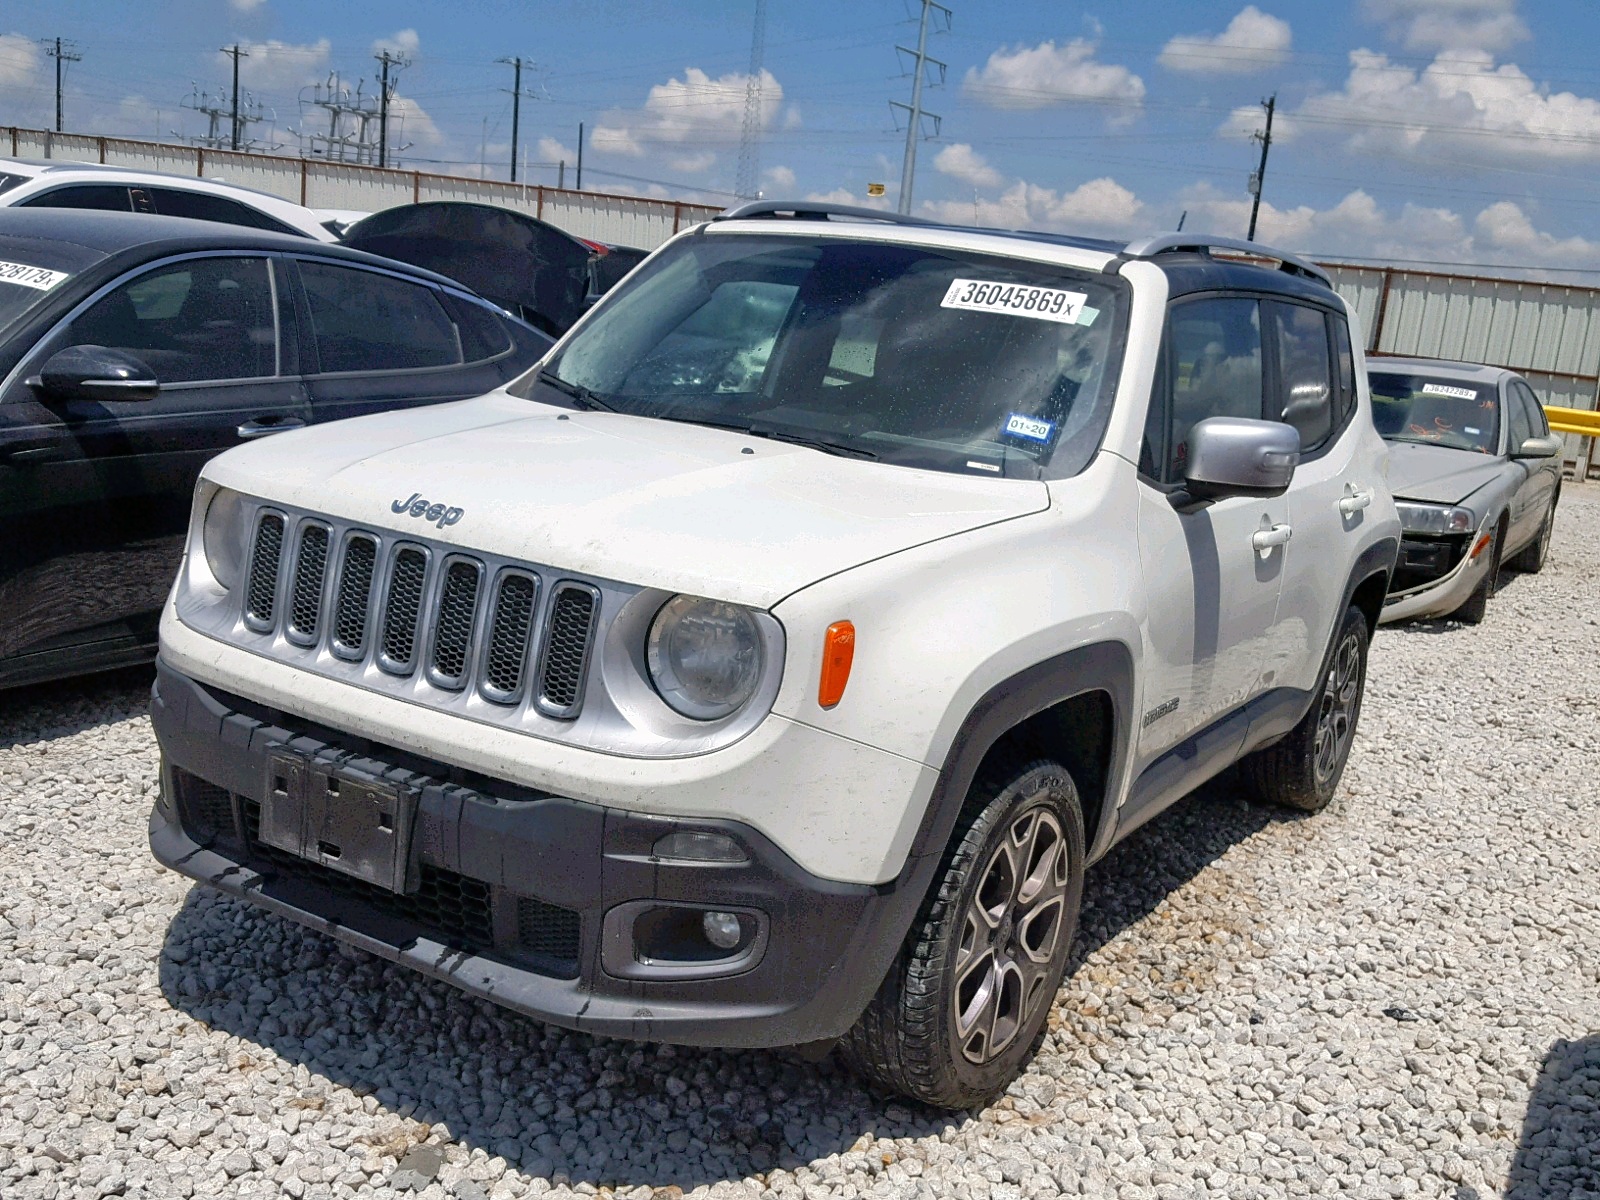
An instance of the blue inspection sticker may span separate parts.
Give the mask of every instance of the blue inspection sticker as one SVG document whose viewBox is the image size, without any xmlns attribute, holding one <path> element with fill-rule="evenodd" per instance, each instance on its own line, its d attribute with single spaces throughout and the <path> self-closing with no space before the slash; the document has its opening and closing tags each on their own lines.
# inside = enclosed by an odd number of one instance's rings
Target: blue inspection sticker
<svg viewBox="0 0 1600 1200">
<path fill-rule="evenodd" d="M 1005 434 L 1043 443 L 1049 441 L 1054 431 L 1054 422 L 1034 418 L 1018 413 L 1010 413 L 1001 432 Z"/>
</svg>

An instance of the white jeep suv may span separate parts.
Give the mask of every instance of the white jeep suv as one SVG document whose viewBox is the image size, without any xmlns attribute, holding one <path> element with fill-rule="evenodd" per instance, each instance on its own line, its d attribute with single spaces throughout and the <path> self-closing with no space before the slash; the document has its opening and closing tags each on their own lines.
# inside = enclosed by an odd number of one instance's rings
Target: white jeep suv
<svg viewBox="0 0 1600 1200">
<path fill-rule="evenodd" d="M 1315 811 L 1334 795 L 1359 716 L 1367 646 L 1395 562 L 1400 534 L 1351 315 L 1319 269 L 1261 247 L 1186 235 L 1122 243 L 942 226 L 860 210 L 757 202 L 671 240 L 595 308 L 521 381 L 476 400 L 317 427 L 234 449 L 209 463 L 197 491 L 186 559 L 163 619 L 153 718 L 165 759 L 150 839 L 160 861 L 199 880 L 533 1017 L 601 1035 L 724 1047 L 837 1044 L 869 1078 L 937 1106 L 968 1107 L 1002 1090 L 1037 1043 L 1068 959 L 1087 863 L 1230 763 L 1261 797 Z"/>
</svg>

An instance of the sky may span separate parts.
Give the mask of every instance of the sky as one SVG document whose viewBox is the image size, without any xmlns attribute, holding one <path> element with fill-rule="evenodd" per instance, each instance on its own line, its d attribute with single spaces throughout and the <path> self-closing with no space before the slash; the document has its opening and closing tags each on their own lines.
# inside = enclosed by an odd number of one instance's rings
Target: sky
<svg viewBox="0 0 1600 1200">
<path fill-rule="evenodd" d="M 1175 228 L 1244 236 L 1267 97 L 1277 99 L 1259 221 L 1259 240 L 1318 257 L 1584 271 L 1600 270 L 1600 11 L 1596 0 L 1124 0 L 1085 4 L 1036 0 L 946 0 L 951 15 L 932 26 L 927 84 L 917 158 L 912 211 L 953 221 L 1123 237 Z M 241 85 L 271 118 L 250 133 L 293 154 L 308 123 L 301 99 L 333 74 L 373 96 L 379 51 L 403 54 L 394 89 L 399 165 L 505 179 L 511 155 L 512 68 L 497 60 L 524 57 L 520 173 L 531 182 L 574 182 L 579 122 L 585 126 L 584 188 L 727 203 L 735 198 L 750 71 L 755 0 L 455 0 L 451 3 L 285 0 L 13 0 L 0 10 L 0 123 L 44 127 L 54 120 L 54 64 L 39 39 L 69 38 L 82 61 L 67 63 L 64 101 L 68 131 L 172 139 L 206 132 L 186 98 L 227 87 L 231 65 L 218 47 L 241 44 Z M 765 46 L 757 92 L 756 178 L 764 196 L 894 205 L 900 191 L 905 132 L 911 61 L 921 0 L 767 0 Z"/>
</svg>

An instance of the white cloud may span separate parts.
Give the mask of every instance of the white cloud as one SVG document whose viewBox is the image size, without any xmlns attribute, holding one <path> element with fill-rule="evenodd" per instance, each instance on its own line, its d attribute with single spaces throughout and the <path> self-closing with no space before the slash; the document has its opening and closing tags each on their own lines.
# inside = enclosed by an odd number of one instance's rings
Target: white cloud
<svg viewBox="0 0 1600 1200">
<path fill-rule="evenodd" d="M 552 163 L 566 162 L 574 165 L 576 161 L 576 152 L 555 138 L 546 136 L 539 139 L 537 145 L 537 153 L 539 160 Z"/>
<path fill-rule="evenodd" d="M 642 155 L 643 150 L 627 128 L 603 126 L 596 126 L 590 137 L 590 145 L 593 150 L 604 153 L 621 154 L 636 157 Z"/>
<path fill-rule="evenodd" d="M 887 210 L 891 206 L 887 196 L 879 197 L 865 197 L 857 196 L 847 188 L 841 186 L 826 192 L 811 192 L 804 198 L 808 201 L 822 203 L 868 207 Z"/>
<path fill-rule="evenodd" d="M 1600 242 L 1576 236 L 1563 238 L 1535 229 L 1530 218 L 1512 201 L 1500 201 L 1483 210 L 1474 221 L 1475 237 L 1493 253 L 1500 252 L 1515 260 L 1566 266 L 1585 264 L 1600 265 Z"/>
<path fill-rule="evenodd" d="M 762 175 L 770 192 L 779 193 L 791 193 L 795 187 L 796 179 L 795 173 L 790 167 L 779 165 L 767 169 Z"/>
<path fill-rule="evenodd" d="M 1085 101 L 1117 104 L 1134 108 L 1141 107 L 1146 89 L 1142 80 L 1123 66 L 1098 62 L 1094 57 L 1098 43 L 1079 37 L 1063 45 L 1048 40 L 1034 47 L 1001 48 L 992 53 L 982 69 L 970 68 L 964 79 L 964 90 L 980 102 L 996 109 L 1033 110 L 1060 104 Z"/>
<path fill-rule="evenodd" d="M 38 44 L 31 38 L 18 34 L 0 35 L 0 87 L 10 87 L 25 86 L 33 82 L 41 66 L 41 57 Z"/>
<path fill-rule="evenodd" d="M 242 40 L 239 44 L 244 54 L 239 63 L 241 81 L 257 89 L 293 89 L 321 78 L 331 55 L 331 43 L 324 37 L 313 43 L 293 44 L 274 39 L 252 42 Z M 218 61 L 231 67 L 231 57 L 218 50 Z"/>
<path fill-rule="evenodd" d="M 934 159 L 935 169 L 942 173 L 963 181 L 975 187 L 990 188 L 997 186 L 1001 181 L 1001 174 L 993 168 L 982 155 L 975 152 L 969 144 L 955 143 L 943 147 Z"/>
<path fill-rule="evenodd" d="M 692 148 L 679 149 L 669 165 L 679 171 L 704 171 L 715 161 L 715 152 L 707 144 L 736 144 L 742 125 L 749 74 L 736 72 L 713 78 L 699 68 L 689 67 L 682 76 L 651 87 L 642 108 L 630 112 L 614 111 L 608 115 L 606 124 L 595 127 L 592 144 L 596 152 L 641 157 L 652 144 L 677 148 L 696 143 Z M 770 71 L 763 70 L 759 77 L 759 112 L 762 129 L 774 127 L 783 107 L 783 87 Z M 787 113 L 785 128 L 799 124 L 798 114 L 791 105 Z"/>
<path fill-rule="evenodd" d="M 715 153 L 710 151 L 703 151 L 675 157 L 669 160 L 669 164 L 673 170 L 682 173 L 698 173 L 706 170 L 715 162 L 717 157 Z"/>
<path fill-rule="evenodd" d="M 1387 56 L 1366 50 L 1351 53 L 1352 70 L 1341 91 L 1313 95 L 1296 109 L 1284 132 L 1284 136 L 1320 134 L 1345 137 L 1350 151 L 1408 155 L 1422 148 L 1442 148 L 1479 160 L 1514 158 L 1565 161 L 1600 161 L 1600 100 L 1567 92 L 1551 93 L 1513 64 L 1497 66 L 1486 51 L 1458 51 L 1442 56 L 1420 71 L 1391 63 Z M 1222 131 L 1237 132 L 1249 125 L 1245 109 L 1236 111 Z"/>
<path fill-rule="evenodd" d="M 245 13 L 249 13 L 254 11 L 261 7 L 265 2 L 265 0 L 228 0 L 229 6 L 238 12 Z"/>
<path fill-rule="evenodd" d="M 1292 43 L 1292 33 L 1288 22 L 1261 11 L 1252 4 L 1237 13 L 1222 33 L 1214 35 L 1200 34 L 1174 36 L 1163 48 L 1158 61 L 1170 70 L 1199 74 L 1249 73 L 1285 63 Z"/>
<path fill-rule="evenodd" d="M 1363 12 L 1370 19 L 1383 23 L 1391 36 L 1399 39 L 1409 50 L 1469 50 L 1501 51 L 1530 37 L 1529 31 L 1517 14 L 1518 0 L 1364 0 Z"/>
<path fill-rule="evenodd" d="M 409 28 L 399 31 L 387 38 L 380 38 L 372 43 L 370 53 L 375 55 L 386 51 L 392 55 L 399 55 L 407 57 L 414 57 L 420 49 L 420 37 L 415 29 Z"/>
<path fill-rule="evenodd" d="M 943 221 L 1005 228 L 1051 229 L 1082 234 L 1132 234 L 1142 231 L 1148 220 L 1144 217 L 1145 205 L 1133 192 L 1108 177 L 1092 180 L 1064 193 L 1019 179 L 997 197 L 968 201 L 923 202 L 923 211 Z"/>
<path fill-rule="evenodd" d="M 389 135 L 391 148 L 396 148 L 403 144 L 437 146 L 444 142 L 443 135 L 430 115 L 416 101 L 398 94 L 391 96 L 389 107 L 390 130 Z M 392 149 L 391 154 L 398 153 L 398 149 Z"/>
</svg>

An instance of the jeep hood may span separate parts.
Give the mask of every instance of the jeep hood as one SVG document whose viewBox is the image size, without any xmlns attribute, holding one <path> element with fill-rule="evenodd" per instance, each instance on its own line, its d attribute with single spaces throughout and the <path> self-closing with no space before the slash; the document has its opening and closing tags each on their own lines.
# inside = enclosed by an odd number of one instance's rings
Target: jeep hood
<svg viewBox="0 0 1600 1200">
<path fill-rule="evenodd" d="M 1390 489 L 1396 498 L 1444 504 L 1456 504 L 1498 477 L 1505 468 L 1505 461 L 1497 457 L 1455 448 L 1404 442 L 1391 442 L 1388 481 Z"/>
<path fill-rule="evenodd" d="M 722 599 L 763 608 L 826 576 L 913 546 L 1048 508 L 1048 490 L 1042 482 L 975 478 L 833 456 L 811 449 L 702 426 L 602 412 L 568 412 L 497 392 L 477 399 L 316 426 L 241 445 L 207 464 L 205 477 L 241 492 L 365 525 L 481 550 L 574 573 Z M 415 498 L 461 511 L 447 527 L 394 508 Z"/>
</svg>

